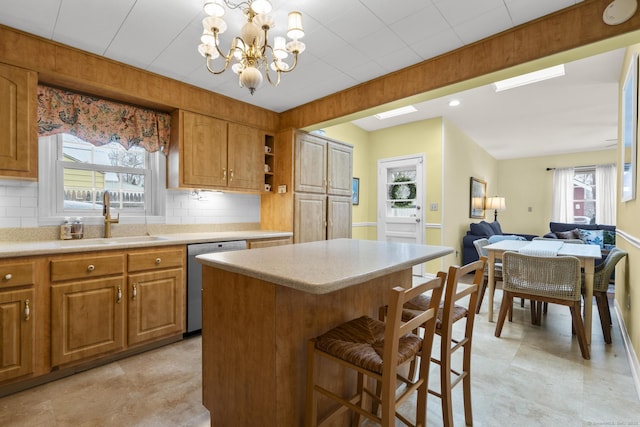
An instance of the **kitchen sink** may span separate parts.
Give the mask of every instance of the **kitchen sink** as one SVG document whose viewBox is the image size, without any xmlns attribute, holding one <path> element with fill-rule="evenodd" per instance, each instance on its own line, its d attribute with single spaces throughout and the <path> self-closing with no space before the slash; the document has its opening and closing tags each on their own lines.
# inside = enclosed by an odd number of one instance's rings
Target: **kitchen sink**
<svg viewBox="0 0 640 427">
<path fill-rule="evenodd" d="M 168 239 L 166 237 L 156 236 L 150 236 L 136 236 L 118 237 L 103 239 L 107 244 L 130 243 L 136 243 L 140 242 L 142 243 L 146 242 L 163 241 Z"/>
<path fill-rule="evenodd" d="M 65 248 L 78 247 L 103 246 L 121 244 L 133 244 L 167 240 L 167 237 L 155 236 L 125 236 L 127 237 L 103 238 L 77 239 L 56 241 L 56 245 L 60 247 L 67 247 Z"/>
</svg>

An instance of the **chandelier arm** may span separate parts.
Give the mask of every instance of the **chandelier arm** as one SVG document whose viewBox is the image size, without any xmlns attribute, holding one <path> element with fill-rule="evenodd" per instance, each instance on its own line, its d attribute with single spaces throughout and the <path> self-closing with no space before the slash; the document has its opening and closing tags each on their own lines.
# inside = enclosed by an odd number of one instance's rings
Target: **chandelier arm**
<svg viewBox="0 0 640 427">
<path fill-rule="evenodd" d="M 266 76 L 268 81 L 271 85 L 276 87 L 279 85 L 280 81 L 281 74 L 279 70 L 276 71 L 277 77 L 276 81 L 274 82 L 271 78 L 268 65 L 265 65 L 264 68 Z"/>
<path fill-rule="evenodd" d="M 212 57 L 208 55 L 207 54 L 206 61 L 206 65 L 209 72 L 215 75 L 221 74 L 225 71 L 226 71 L 228 67 L 230 62 L 229 58 L 223 56 L 225 59 L 224 67 L 218 71 L 212 68 L 210 63 L 212 59 Z"/>
<path fill-rule="evenodd" d="M 225 5 L 229 8 L 232 9 L 237 9 L 243 7 L 249 8 L 250 6 L 250 2 L 248 1 L 244 1 L 239 3 L 235 3 L 228 0 L 224 0 Z"/>
<path fill-rule="evenodd" d="M 281 69 L 277 64 L 277 62 L 274 62 L 276 68 L 278 72 L 287 73 L 292 71 L 296 68 L 298 61 L 298 52 L 296 51 L 297 52 L 292 52 L 292 53 L 294 57 L 293 64 L 286 69 Z"/>
</svg>

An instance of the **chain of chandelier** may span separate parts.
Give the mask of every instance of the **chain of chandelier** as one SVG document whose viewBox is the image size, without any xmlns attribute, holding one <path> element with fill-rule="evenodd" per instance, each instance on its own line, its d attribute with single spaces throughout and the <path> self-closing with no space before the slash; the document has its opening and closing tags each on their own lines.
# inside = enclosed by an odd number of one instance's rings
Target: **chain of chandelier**
<svg viewBox="0 0 640 427">
<path fill-rule="evenodd" d="M 275 27 L 275 21 L 269 14 L 273 8 L 269 0 L 250 0 L 238 3 L 234 3 L 228 0 L 215 0 L 204 3 L 204 11 L 207 15 L 202 22 L 204 29 L 198 50 L 205 59 L 208 71 L 216 75 L 225 72 L 231 64 L 231 70 L 239 76 L 239 86 L 248 88 L 252 95 L 263 83 L 262 69 L 270 85 L 277 86 L 280 82 L 281 73 L 286 73 L 294 70 L 298 62 L 298 55 L 304 51 L 306 45 L 298 40 L 304 36 L 301 13 L 296 11 L 288 13 L 288 23 L 287 36 L 289 41 L 280 35 L 273 38 L 273 45 L 268 42 L 268 32 Z M 240 35 L 233 38 L 230 48 L 225 53 L 220 47 L 220 35 L 226 31 L 228 25 L 222 18 L 225 12 L 223 4 L 230 9 L 240 9 L 247 19 L 240 31 Z M 215 69 L 213 62 L 220 57 L 221 68 Z M 290 54 L 293 58 L 290 63 L 285 62 Z M 275 72 L 275 77 L 270 76 Z"/>
</svg>

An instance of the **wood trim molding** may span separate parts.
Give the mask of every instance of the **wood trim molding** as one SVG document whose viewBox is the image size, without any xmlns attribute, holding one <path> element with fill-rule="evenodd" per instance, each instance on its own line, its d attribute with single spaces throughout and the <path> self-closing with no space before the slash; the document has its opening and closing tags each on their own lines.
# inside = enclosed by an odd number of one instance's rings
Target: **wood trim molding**
<svg viewBox="0 0 640 427">
<path fill-rule="evenodd" d="M 339 117 L 343 122 L 345 116 L 362 117 L 373 112 L 363 113 L 363 111 L 419 95 L 424 95 L 423 101 L 447 93 L 433 93 L 430 97 L 423 94 L 452 85 L 522 64 L 637 31 L 640 26 L 640 12 L 623 24 L 615 26 L 606 25 L 602 19 L 603 11 L 611 0 L 594 0 L 584 2 L 514 28 L 415 65 L 344 90 L 282 113 L 280 117 L 280 128 L 290 128 L 304 129 L 314 125 L 321 126 L 336 124 Z M 628 40 L 619 40 L 618 45 L 605 47 L 602 51 L 631 44 Z"/>
</svg>

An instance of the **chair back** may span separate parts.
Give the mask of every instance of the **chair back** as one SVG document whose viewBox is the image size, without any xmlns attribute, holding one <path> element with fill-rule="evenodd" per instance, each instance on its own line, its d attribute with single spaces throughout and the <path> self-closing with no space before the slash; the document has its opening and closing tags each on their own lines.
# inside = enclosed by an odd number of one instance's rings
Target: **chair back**
<svg viewBox="0 0 640 427">
<path fill-rule="evenodd" d="M 615 246 L 609 253 L 603 262 L 597 266 L 594 276 L 594 290 L 601 291 L 607 291 L 610 278 L 614 270 L 617 263 L 623 258 L 627 256 L 627 252 Z"/>
<path fill-rule="evenodd" d="M 474 240 L 473 243 L 479 257 L 484 256 L 488 256 L 488 252 L 485 248 L 485 246 L 489 245 L 489 243 L 488 239 L 484 238 L 479 238 L 481 239 Z"/>
<path fill-rule="evenodd" d="M 467 328 L 473 328 L 473 324 L 477 307 L 479 291 L 484 279 L 483 275 L 487 261 L 486 256 L 481 256 L 480 260 L 461 266 L 450 266 L 447 273 L 441 319 L 442 323 L 440 331 L 440 335 L 451 337 L 451 329 L 453 324 L 456 320 L 456 309 L 465 305 L 467 320 Z M 474 273 L 472 285 L 468 285 L 460 283 L 462 278 L 469 273 Z M 459 301 L 468 296 L 468 301 L 464 304 Z"/>
<path fill-rule="evenodd" d="M 577 257 L 561 256 L 543 257 L 527 255 L 514 252 L 504 252 L 503 257 L 503 290 L 543 297 L 573 301 L 578 301 L 581 297 L 581 278 L 580 261 Z"/>
<path fill-rule="evenodd" d="M 426 282 L 408 289 L 396 287 L 390 291 L 386 325 L 385 327 L 383 355 L 384 364 L 382 374 L 382 396 L 395 396 L 399 345 L 401 338 L 421 327 L 425 328 L 422 341 L 421 354 L 426 355 L 431 354 L 436 322 L 443 291 L 445 277 L 444 273 L 438 273 L 437 277 Z M 403 323 L 402 316 L 404 303 L 410 299 L 432 290 L 430 303 L 428 309 L 417 314 L 412 318 Z M 395 412 L 395 403 L 393 398 L 382 399 L 382 408 L 383 420 L 386 416 L 388 424 L 392 426 Z M 429 363 L 425 362 L 420 365 L 420 380 L 410 388 L 415 389 L 428 386 Z"/>
</svg>

